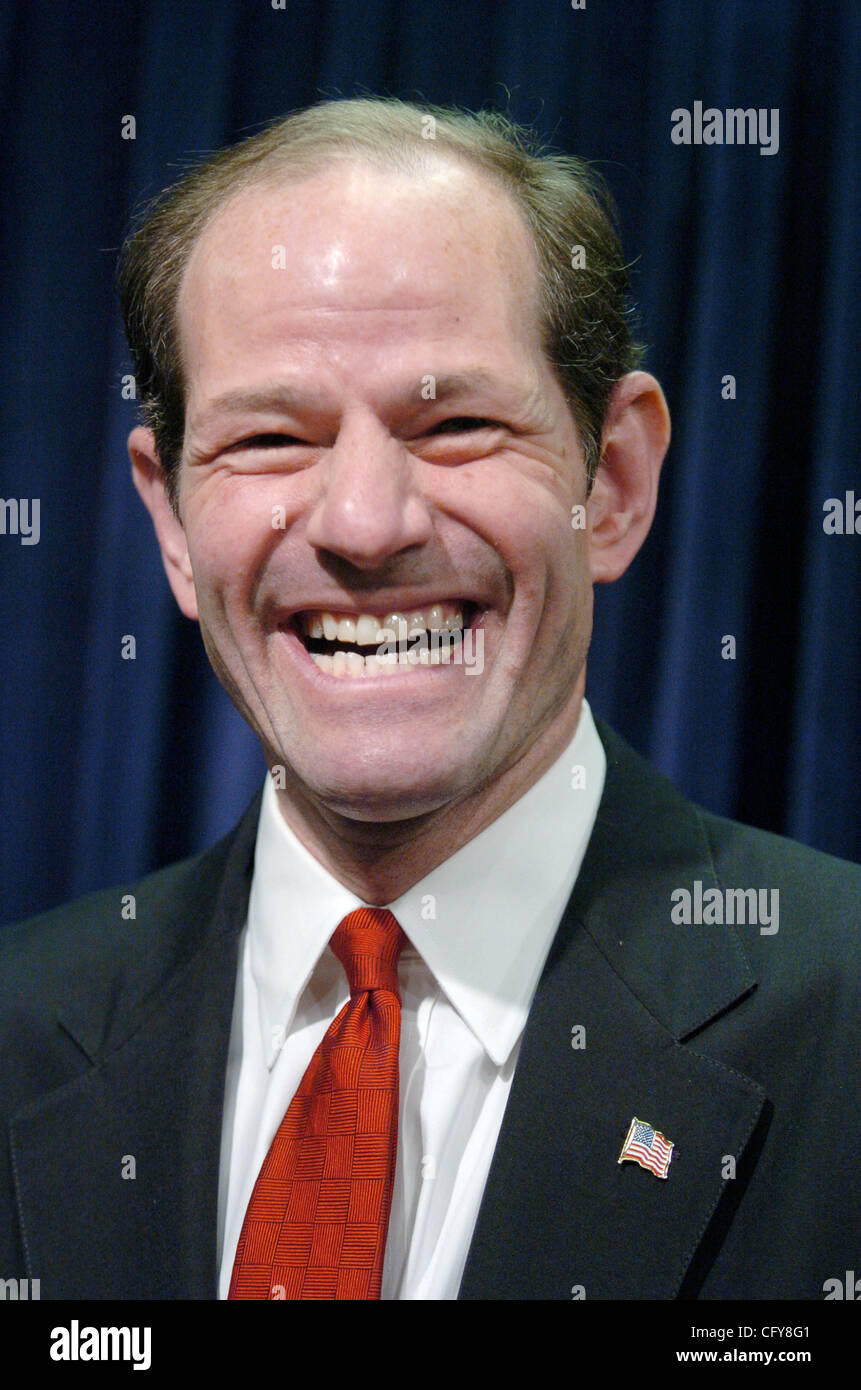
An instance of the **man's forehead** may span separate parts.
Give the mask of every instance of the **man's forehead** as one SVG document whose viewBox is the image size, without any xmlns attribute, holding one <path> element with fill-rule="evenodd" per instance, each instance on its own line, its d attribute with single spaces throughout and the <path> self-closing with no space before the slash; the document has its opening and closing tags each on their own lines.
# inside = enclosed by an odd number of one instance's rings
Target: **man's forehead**
<svg viewBox="0 0 861 1390">
<path fill-rule="evenodd" d="M 346 309 L 404 304 L 404 291 L 419 304 L 451 288 L 474 298 L 480 282 L 483 293 L 508 302 L 521 313 L 535 304 L 537 269 L 531 237 L 516 203 L 488 175 L 448 159 L 433 159 L 414 173 L 382 169 L 366 162 L 341 159 L 301 179 L 268 177 L 238 190 L 210 219 L 192 250 L 183 280 L 180 302 L 181 312 L 207 295 L 222 298 L 234 291 L 264 295 L 291 287 L 300 294 L 307 287 L 309 304 L 319 308 Z"/>
</svg>

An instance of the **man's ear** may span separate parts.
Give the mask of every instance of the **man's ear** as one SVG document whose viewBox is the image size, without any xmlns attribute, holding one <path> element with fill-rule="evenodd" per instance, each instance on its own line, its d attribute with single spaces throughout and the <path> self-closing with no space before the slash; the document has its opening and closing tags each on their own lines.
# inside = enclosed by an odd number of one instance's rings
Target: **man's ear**
<svg viewBox="0 0 861 1390">
<path fill-rule="evenodd" d="M 611 582 L 623 574 L 646 538 L 654 516 L 660 470 L 670 439 L 670 418 L 664 394 L 657 380 L 647 372 L 635 371 L 624 376 L 616 384 L 611 395 L 602 432 L 601 458 L 587 506 L 591 575 L 593 582 Z"/>
<path fill-rule="evenodd" d="M 133 482 L 151 516 L 161 551 L 164 567 L 175 598 L 183 614 L 192 620 L 199 618 L 192 570 L 183 525 L 170 506 L 164 474 L 155 445 L 154 432 L 142 426 L 134 429 L 128 438 L 128 450 L 131 461 Z"/>
</svg>

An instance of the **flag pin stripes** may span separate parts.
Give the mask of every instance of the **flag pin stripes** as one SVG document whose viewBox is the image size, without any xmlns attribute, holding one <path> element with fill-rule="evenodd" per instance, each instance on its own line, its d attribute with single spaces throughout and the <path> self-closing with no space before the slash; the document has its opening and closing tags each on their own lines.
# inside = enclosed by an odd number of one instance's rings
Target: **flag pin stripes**
<svg viewBox="0 0 861 1390">
<path fill-rule="evenodd" d="M 634 1117 L 631 1122 L 618 1162 L 633 1161 L 652 1172 L 657 1177 L 666 1179 L 674 1147 L 673 1142 L 669 1141 L 646 1122 Z"/>
</svg>

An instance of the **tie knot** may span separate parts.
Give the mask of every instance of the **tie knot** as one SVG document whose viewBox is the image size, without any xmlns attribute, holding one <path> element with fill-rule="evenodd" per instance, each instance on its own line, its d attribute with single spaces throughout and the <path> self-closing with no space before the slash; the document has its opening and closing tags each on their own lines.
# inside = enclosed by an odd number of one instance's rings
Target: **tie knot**
<svg viewBox="0 0 861 1390">
<path fill-rule="evenodd" d="M 349 984 L 351 996 L 361 992 L 382 988 L 398 993 L 398 958 L 406 940 L 404 932 L 391 912 L 383 908 L 363 907 L 348 914 L 338 926 L 330 941 L 331 949 L 343 965 Z"/>
</svg>

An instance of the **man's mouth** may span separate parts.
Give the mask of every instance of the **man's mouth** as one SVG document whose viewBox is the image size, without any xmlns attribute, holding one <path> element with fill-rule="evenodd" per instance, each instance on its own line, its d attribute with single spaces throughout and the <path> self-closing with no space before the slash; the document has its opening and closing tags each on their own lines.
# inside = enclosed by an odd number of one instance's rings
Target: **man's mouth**
<svg viewBox="0 0 861 1390">
<path fill-rule="evenodd" d="M 457 660 L 455 653 L 462 641 L 464 631 L 474 620 L 478 612 L 477 605 L 469 601 L 445 600 L 421 608 L 377 613 L 310 610 L 295 614 L 290 626 L 302 641 L 311 658 L 324 673 L 339 677 L 362 677 L 397 674 L 404 669 L 447 664 Z"/>
</svg>

